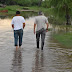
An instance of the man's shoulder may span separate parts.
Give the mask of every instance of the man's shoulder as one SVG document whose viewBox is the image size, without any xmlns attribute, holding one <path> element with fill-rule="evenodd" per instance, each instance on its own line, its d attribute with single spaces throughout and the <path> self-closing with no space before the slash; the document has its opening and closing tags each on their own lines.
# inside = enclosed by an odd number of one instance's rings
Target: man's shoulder
<svg viewBox="0 0 72 72">
<path fill-rule="evenodd" d="M 23 18 L 25 17 L 21 16 L 19 16 Z"/>
<path fill-rule="evenodd" d="M 24 17 L 22 16 L 19 17 L 22 19 L 24 19 Z"/>
<path fill-rule="evenodd" d="M 42 17 L 47 18 L 47 17 L 43 15 Z"/>
<path fill-rule="evenodd" d="M 43 17 L 44 19 L 48 19 L 48 17 L 44 16 Z"/>
<path fill-rule="evenodd" d="M 38 16 L 35 17 L 38 18 L 42 17 L 47 18 L 46 16 L 42 15 Z"/>
<path fill-rule="evenodd" d="M 35 19 L 39 19 L 40 17 L 41 16 L 36 16 Z"/>
</svg>

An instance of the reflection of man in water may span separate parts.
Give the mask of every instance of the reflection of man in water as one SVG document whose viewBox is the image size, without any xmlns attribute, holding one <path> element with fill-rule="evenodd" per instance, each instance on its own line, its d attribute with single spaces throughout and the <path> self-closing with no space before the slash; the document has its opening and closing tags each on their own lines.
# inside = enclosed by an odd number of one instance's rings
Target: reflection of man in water
<svg viewBox="0 0 72 72">
<path fill-rule="evenodd" d="M 12 69 L 10 69 L 14 72 L 22 72 L 22 54 L 20 48 L 19 50 L 15 50 L 14 55 L 12 66 Z"/>
<path fill-rule="evenodd" d="M 14 35 L 15 45 L 17 49 L 18 47 L 18 37 L 19 39 L 19 47 L 21 47 L 22 43 L 23 31 L 23 30 L 25 26 L 25 20 L 21 15 L 20 17 L 20 12 L 18 11 L 17 10 L 16 15 L 17 16 L 13 17 L 12 21 L 11 25 L 12 23 L 12 27 L 14 30 Z"/>
<path fill-rule="evenodd" d="M 33 66 L 32 72 L 44 72 L 44 53 L 39 51 L 40 50 L 37 50 L 35 56 L 35 66 Z"/>
<path fill-rule="evenodd" d="M 34 35 L 35 33 L 36 24 L 37 25 L 36 38 L 37 44 L 37 48 L 39 48 L 39 44 L 40 34 L 41 36 L 41 49 L 43 50 L 44 45 L 45 35 L 46 31 L 48 31 L 48 22 L 47 18 L 43 15 L 42 16 L 42 12 L 40 10 L 39 14 L 40 15 L 35 18 L 34 27 Z M 45 29 L 45 23 L 47 27 Z"/>
</svg>

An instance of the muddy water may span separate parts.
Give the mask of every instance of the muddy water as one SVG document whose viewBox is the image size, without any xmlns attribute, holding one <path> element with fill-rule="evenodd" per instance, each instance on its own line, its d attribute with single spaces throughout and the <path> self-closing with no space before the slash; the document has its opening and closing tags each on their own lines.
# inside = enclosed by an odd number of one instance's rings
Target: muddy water
<svg viewBox="0 0 72 72">
<path fill-rule="evenodd" d="M 17 50 L 15 49 L 14 44 L 13 31 L 11 27 L 11 19 L 0 19 L 0 72 L 72 72 L 72 49 L 62 48 L 58 43 L 54 42 L 54 41 L 51 36 L 51 31 L 47 32 L 46 35 L 44 50 L 42 52 L 41 49 L 36 49 L 36 43 L 35 45 L 36 41 L 35 36 L 33 33 L 33 29 L 34 17 L 30 17 L 32 18 L 26 19 L 26 26 L 24 30 L 23 43 L 22 48 Z"/>
</svg>

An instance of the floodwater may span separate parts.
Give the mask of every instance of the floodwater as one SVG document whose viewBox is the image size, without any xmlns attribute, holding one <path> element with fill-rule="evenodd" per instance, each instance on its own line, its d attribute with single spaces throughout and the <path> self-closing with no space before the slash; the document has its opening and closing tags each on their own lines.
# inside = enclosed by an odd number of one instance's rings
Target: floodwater
<svg viewBox="0 0 72 72">
<path fill-rule="evenodd" d="M 61 46 L 52 39 L 51 35 L 52 31 L 47 32 L 46 35 L 44 50 L 42 52 L 41 48 L 37 49 L 36 46 L 36 42 L 35 35 L 33 33 L 33 29 L 34 17 L 28 17 L 30 18 L 26 19 L 26 26 L 24 30 L 23 41 L 23 43 L 22 48 L 21 48 L 17 50 L 15 49 L 14 45 L 13 30 L 11 27 L 11 19 L 0 19 L 0 72 L 72 72 L 72 49 L 66 48 L 61 47 Z"/>
</svg>

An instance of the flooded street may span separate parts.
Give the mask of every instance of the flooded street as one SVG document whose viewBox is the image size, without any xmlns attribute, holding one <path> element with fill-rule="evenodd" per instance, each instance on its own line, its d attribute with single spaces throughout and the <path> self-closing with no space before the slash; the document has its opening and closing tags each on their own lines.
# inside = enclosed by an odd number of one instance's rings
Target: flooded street
<svg viewBox="0 0 72 72">
<path fill-rule="evenodd" d="M 47 32 L 46 35 L 44 50 L 42 52 L 41 48 L 37 49 L 36 46 L 36 41 L 35 36 L 33 32 L 33 29 L 34 17 L 29 17 L 31 18 L 26 19 L 26 26 L 24 30 L 23 41 L 23 43 L 22 48 L 21 48 L 17 50 L 15 49 L 14 45 L 13 30 L 11 27 L 11 20 L 13 19 L 0 19 L 0 72 L 72 72 L 72 49 L 67 48 L 63 48 L 57 43 L 52 39 L 51 35 L 51 31 Z"/>
</svg>

